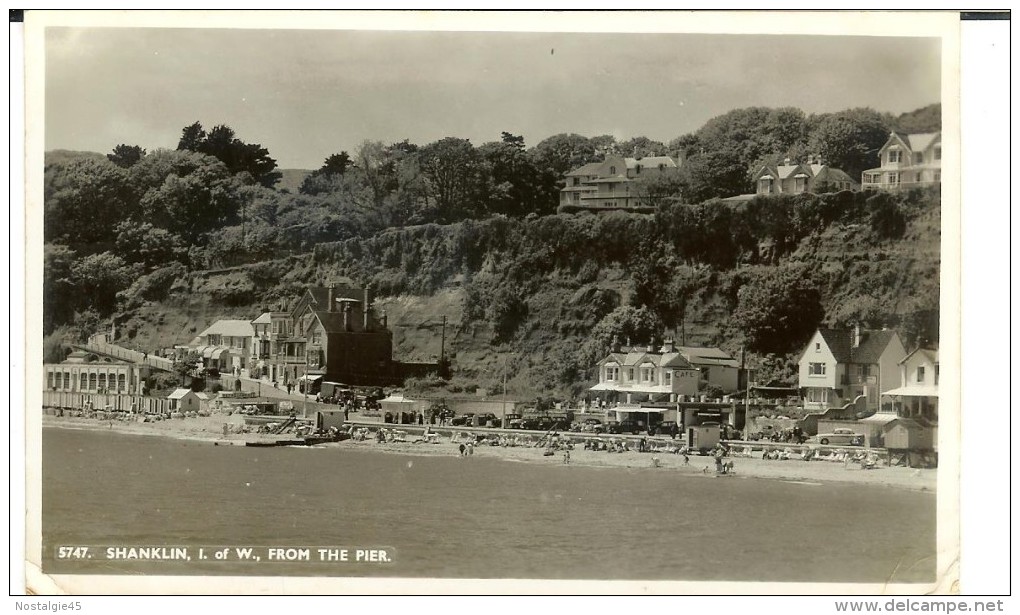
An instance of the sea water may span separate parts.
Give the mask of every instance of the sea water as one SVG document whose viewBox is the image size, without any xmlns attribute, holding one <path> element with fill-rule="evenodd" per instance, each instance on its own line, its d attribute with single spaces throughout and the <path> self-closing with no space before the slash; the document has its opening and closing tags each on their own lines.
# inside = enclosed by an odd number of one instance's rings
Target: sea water
<svg viewBox="0 0 1020 615">
<path fill-rule="evenodd" d="M 563 465 L 557 458 L 517 464 L 479 454 L 461 458 L 449 444 L 450 457 L 398 455 L 331 447 L 249 448 L 166 438 L 58 428 L 43 429 L 42 490 L 43 571 L 48 573 L 351 576 L 482 578 L 614 579 L 833 582 L 931 582 L 935 574 L 935 499 L 932 493 L 905 491 L 887 487 L 685 475 L 660 469 L 595 468 Z M 164 545 L 197 548 L 215 546 L 384 548 L 389 562 L 259 561 L 110 561 L 56 560 L 56 548 L 69 545 L 140 546 Z"/>
</svg>

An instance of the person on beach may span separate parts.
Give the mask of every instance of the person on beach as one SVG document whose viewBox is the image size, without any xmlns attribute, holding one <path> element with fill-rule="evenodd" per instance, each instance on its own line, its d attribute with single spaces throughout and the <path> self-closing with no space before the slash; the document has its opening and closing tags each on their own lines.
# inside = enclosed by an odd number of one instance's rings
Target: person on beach
<svg viewBox="0 0 1020 615">
<path fill-rule="evenodd" d="M 565 450 L 563 458 L 563 463 L 567 465 L 571 464 L 570 463 L 570 450 L 568 449 L 569 450 Z"/>
<path fill-rule="evenodd" d="M 462 442 L 459 446 L 460 457 L 461 456 L 465 456 L 466 446 Z"/>
</svg>

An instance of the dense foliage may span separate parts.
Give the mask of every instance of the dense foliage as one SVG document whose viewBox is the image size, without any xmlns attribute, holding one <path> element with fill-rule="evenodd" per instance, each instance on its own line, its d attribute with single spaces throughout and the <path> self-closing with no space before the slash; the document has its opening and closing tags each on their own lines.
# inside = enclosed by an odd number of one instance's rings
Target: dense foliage
<svg viewBox="0 0 1020 615">
<path fill-rule="evenodd" d="M 840 193 L 758 197 L 737 205 L 713 199 L 747 190 L 749 173 L 770 156 L 819 153 L 847 171 L 863 164 L 897 120 L 865 109 L 808 117 L 796 109 L 749 109 L 732 111 L 665 145 L 642 136 L 620 142 L 609 136 L 554 135 L 530 148 L 511 132 L 478 146 L 453 136 L 429 144 L 365 142 L 353 150 L 329 155 L 295 193 L 271 188 L 276 165 L 261 146 L 244 143 L 225 125 L 206 133 L 199 122 L 184 129 L 178 150 L 146 150 L 119 144 L 110 155 L 48 153 L 45 173 L 44 332 L 80 338 L 149 304 L 188 298 L 203 271 L 238 267 L 231 283 L 202 291 L 213 304 L 241 310 L 261 301 L 288 300 L 328 274 L 371 285 L 379 295 L 429 295 L 455 286 L 463 291 L 465 319 L 486 329 L 486 344 L 543 354 L 546 368 L 531 371 L 535 386 L 552 389 L 584 378 L 615 336 L 643 343 L 668 331 L 771 356 L 777 365 L 820 323 L 900 327 L 910 341 L 938 339 L 938 314 L 937 191 L 890 194 Z M 671 153 L 687 156 L 680 177 L 655 186 L 654 214 L 555 215 L 562 173 L 610 154 L 634 155 Z M 928 261 L 906 256 L 894 266 L 874 260 L 895 252 L 896 241 L 935 241 L 935 256 Z M 930 129 L 939 115 L 934 107 L 899 118 L 911 130 Z M 819 252 L 826 245 L 854 246 L 857 251 L 838 256 Z"/>
</svg>

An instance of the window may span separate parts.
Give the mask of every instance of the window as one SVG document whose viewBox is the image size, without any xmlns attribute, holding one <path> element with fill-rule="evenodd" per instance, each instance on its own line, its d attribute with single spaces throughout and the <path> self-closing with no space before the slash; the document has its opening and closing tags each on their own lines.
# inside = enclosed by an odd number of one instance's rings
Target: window
<svg viewBox="0 0 1020 615">
<path fill-rule="evenodd" d="M 576 177 L 574 177 L 573 180 L 573 186 L 579 186 L 580 184 L 580 178 Z"/>
<path fill-rule="evenodd" d="M 772 180 L 770 179 L 764 178 L 759 181 L 759 193 L 764 194 L 770 194 L 772 191 Z"/>
<path fill-rule="evenodd" d="M 126 392 L 126 379 L 125 374 L 119 374 L 117 377 L 117 390 L 121 392 Z"/>
<path fill-rule="evenodd" d="M 794 193 L 801 193 L 805 191 L 806 185 L 806 178 L 795 178 L 794 187 Z"/>
<path fill-rule="evenodd" d="M 611 166 L 609 170 L 610 175 L 615 175 L 616 173 L 616 168 L 615 166 Z"/>
<path fill-rule="evenodd" d="M 72 386 L 71 376 L 69 372 L 63 372 L 63 388 L 66 390 L 71 390 Z"/>
<path fill-rule="evenodd" d="M 654 383 L 654 368 L 648 367 L 642 367 L 641 370 L 641 382 Z"/>
<path fill-rule="evenodd" d="M 914 164 L 922 164 L 923 162 L 923 152 L 915 152 L 913 158 Z"/>
<path fill-rule="evenodd" d="M 53 372 L 49 372 L 47 373 L 48 379 L 48 383 L 47 388 L 51 390 L 56 388 L 54 377 L 54 373 Z"/>
<path fill-rule="evenodd" d="M 619 378 L 619 368 L 615 366 L 606 366 L 606 381 L 617 381 Z"/>
<path fill-rule="evenodd" d="M 807 388 L 807 401 L 815 403 L 826 403 L 828 400 L 828 389 L 816 388 Z"/>
<path fill-rule="evenodd" d="M 920 183 L 922 180 L 922 173 L 918 172 L 915 175 L 915 182 L 916 182 Z"/>
<path fill-rule="evenodd" d="M 888 173 L 888 183 L 893 186 L 898 186 L 900 183 L 900 173 Z"/>
<path fill-rule="evenodd" d="M 934 149 L 934 160 L 939 161 L 941 160 L 942 155 L 942 151 L 940 146 L 936 146 Z"/>
<path fill-rule="evenodd" d="M 820 343 L 816 343 L 815 346 L 815 352 L 820 352 L 821 348 L 821 347 Z"/>
<path fill-rule="evenodd" d="M 902 154 L 901 150 L 895 149 L 890 149 L 888 152 L 888 161 L 890 164 L 897 163 L 901 162 Z"/>
<path fill-rule="evenodd" d="M 808 373 L 813 376 L 826 375 L 826 363 L 809 363 L 809 368 Z"/>
<path fill-rule="evenodd" d="M 81 372 L 80 377 L 79 390 L 83 391 L 88 389 L 87 382 L 87 374 Z"/>
<path fill-rule="evenodd" d="M 628 383 L 629 382 L 633 382 L 635 377 L 634 368 L 628 368 L 626 374 Z"/>
<path fill-rule="evenodd" d="M 640 165 L 636 165 L 635 169 L 635 173 L 638 174 L 640 174 L 642 169 L 642 166 Z"/>
<path fill-rule="evenodd" d="M 925 370 L 924 366 L 918 366 L 916 373 L 916 382 L 923 383 L 925 379 Z"/>
<path fill-rule="evenodd" d="M 673 374 L 672 370 L 666 370 L 664 373 L 664 384 L 667 386 L 672 386 Z"/>
<path fill-rule="evenodd" d="M 858 366 L 859 377 L 866 377 L 870 376 L 870 365 L 862 364 Z"/>
</svg>

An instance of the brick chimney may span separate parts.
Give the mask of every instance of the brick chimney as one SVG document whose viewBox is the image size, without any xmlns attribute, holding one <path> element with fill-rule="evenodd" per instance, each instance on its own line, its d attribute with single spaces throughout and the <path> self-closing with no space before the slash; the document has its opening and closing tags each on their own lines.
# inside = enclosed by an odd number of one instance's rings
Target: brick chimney
<svg viewBox="0 0 1020 615">
<path fill-rule="evenodd" d="M 675 351 L 674 341 L 672 337 L 666 337 L 661 348 L 660 353 L 670 353 Z"/>
<path fill-rule="evenodd" d="M 350 320 L 351 302 L 344 301 L 342 309 L 343 317 L 343 326 L 345 331 L 351 331 Z"/>
<path fill-rule="evenodd" d="M 788 165 L 787 166 L 791 164 L 791 159 L 787 157 L 788 158 L 784 158 L 784 165 Z"/>
<path fill-rule="evenodd" d="M 328 305 L 327 312 L 335 312 L 335 284 L 331 282 L 328 287 Z"/>
<path fill-rule="evenodd" d="M 855 323 L 853 330 L 852 341 L 852 347 L 856 348 L 860 345 L 861 337 L 861 329 L 859 323 Z"/>
</svg>

